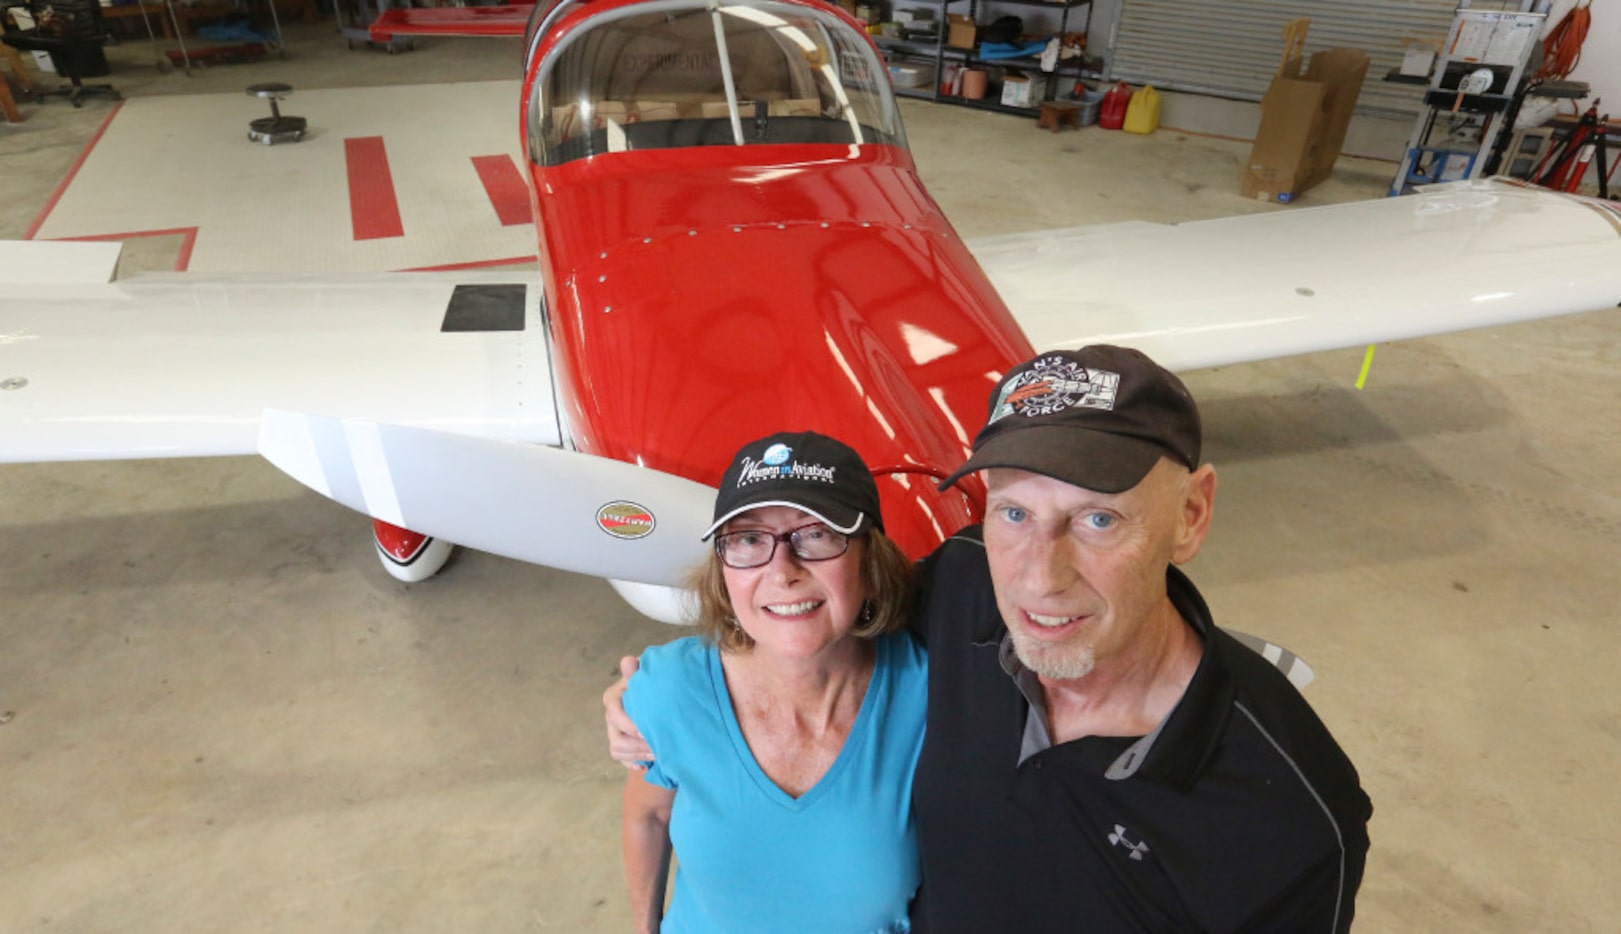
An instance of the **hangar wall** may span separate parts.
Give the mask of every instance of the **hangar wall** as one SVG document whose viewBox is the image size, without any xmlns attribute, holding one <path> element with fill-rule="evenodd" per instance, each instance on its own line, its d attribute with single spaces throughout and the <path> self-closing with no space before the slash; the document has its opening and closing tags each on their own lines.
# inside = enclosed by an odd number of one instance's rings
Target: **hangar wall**
<svg viewBox="0 0 1621 934">
<path fill-rule="evenodd" d="M 1457 6 L 1456 0 L 1383 0 L 1375 4 L 1326 4 L 1312 0 L 1290 0 L 1266 5 L 1265 17 L 1252 17 L 1257 5 L 1220 0 L 1214 5 L 1193 0 L 1094 0 L 1090 26 L 1093 49 L 1100 50 L 1111 38 L 1122 43 L 1119 66 L 1111 59 L 1111 73 L 1138 84 L 1152 79 L 1163 93 L 1161 124 L 1168 128 L 1246 139 L 1253 138 L 1259 123 L 1259 99 L 1281 52 L 1281 23 L 1300 14 L 1313 18 L 1307 51 L 1335 44 L 1358 45 L 1355 36 L 1376 34 L 1383 22 L 1385 37 L 1360 45 L 1374 57 L 1364 95 L 1342 151 L 1351 155 L 1398 160 L 1415 118 L 1417 91 L 1383 88 L 1379 78 L 1399 61 L 1399 46 L 1388 41 L 1391 36 L 1446 34 Z M 1594 97 L 1608 102 L 1607 111 L 1621 115 L 1621 6 L 1595 2 L 1592 27 L 1573 78 L 1591 83 Z M 1230 74 L 1225 81 L 1209 55 L 1189 55 L 1190 49 L 1209 38 L 1189 24 L 1213 15 L 1245 18 L 1247 27 L 1224 37 L 1234 44 L 1236 60 L 1247 63 L 1248 81 Z M 1548 21 L 1551 29 L 1579 0 L 1553 0 Z M 1513 0 L 1474 0 L 1471 8 L 1519 8 Z M 1158 52 L 1148 47 L 1163 40 Z M 1206 70 L 1202 81 L 1195 71 Z"/>
<path fill-rule="evenodd" d="M 1594 98 L 1602 99 L 1601 111 L 1607 109 L 1613 115 L 1621 115 L 1621 5 L 1602 1 L 1593 3 L 1591 8 L 1592 22 L 1579 62 L 1570 78 L 1588 82 L 1592 87 L 1592 94 L 1586 103 L 1590 103 Z M 1554 0 L 1549 17 L 1550 28 L 1577 4 L 1577 0 Z"/>
</svg>

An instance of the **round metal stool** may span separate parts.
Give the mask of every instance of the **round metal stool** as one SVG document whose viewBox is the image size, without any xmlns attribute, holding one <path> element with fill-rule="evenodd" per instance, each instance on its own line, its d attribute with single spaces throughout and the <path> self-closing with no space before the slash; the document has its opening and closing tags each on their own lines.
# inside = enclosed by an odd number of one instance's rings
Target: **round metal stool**
<svg viewBox="0 0 1621 934">
<path fill-rule="evenodd" d="M 251 120 L 248 139 L 268 145 L 283 141 L 297 141 L 303 137 L 307 124 L 306 118 L 297 116 L 282 116 L 277 102 L 293 94 L 292 86 L 282 83 L 265 83 L 251 86 L 246 89 L 247 94 L 268 100 L 272 115 Z"/>
</svg>

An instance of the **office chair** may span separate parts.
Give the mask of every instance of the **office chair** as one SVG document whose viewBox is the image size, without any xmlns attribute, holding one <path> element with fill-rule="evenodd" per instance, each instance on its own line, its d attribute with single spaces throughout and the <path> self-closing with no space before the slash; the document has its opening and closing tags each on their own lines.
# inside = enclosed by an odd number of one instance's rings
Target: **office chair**
<svg viewBox="0 0 1621 934">
<path fill-rule="evenodd" d="M 101 95 L 116 100 L 122 95 L 109 84 L 84 84 L 81 78 L 106 76 L 111 71 L 102 48 L 109 38 L 102 16 L 99 0 L 27 0 L 26 7 L 34 22 L 33 29 L 28 31 L 8 29 L 0 38 L 5 44 L 21 50 L 46 52 L 59 74 L 72 82 L 67 86 L 46 90 L 36 86 L 33 93 L 36 100 L 42 100 L 45 94 L 67 95 L 74 107 L 81 107 L 84 95 Z"/>
</svg>

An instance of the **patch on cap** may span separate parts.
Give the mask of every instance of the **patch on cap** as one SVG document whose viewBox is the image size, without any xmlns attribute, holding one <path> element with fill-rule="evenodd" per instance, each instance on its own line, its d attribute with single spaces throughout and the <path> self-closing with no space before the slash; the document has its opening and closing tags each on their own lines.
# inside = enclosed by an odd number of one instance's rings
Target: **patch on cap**
<svg viewBox="0 0 1621 934">
<path fill-rule="evenodd" d="M 832 484 L 836 482 L 837 467 L 816 463 L 801 462 L 793 459 L 793 448 L 783 443 L 776 443 L 768 447 L 758 461 L 746 455 L 740 460 L 736 488 L 741 489 L 751 484 L 769 480 L 795 480 L 818 481 Z"/>
<path fill-rule="evenodd" d="M 1181 380 L 1137 350 L 1113 345 L 1092 345 L 1075 350 L 1050 351 L 1012 368 L 999 381 L 991 396 L 986 422 L 975 438 L 971 458 L 938 485 L 944 491 L 966 474 L 995 467 L 1020 469 L 1049 476 L 1075 486 L 1106 493 L 1122 492 L 1140 482 L 1160 456 L 1169 455 L 1192 470 L 1198 469 L 1201 429 L 1196 405 Z"/>
<path fill-rule="evenodd" d="M 1084 366 L 1071 360 L 1056 355 L 1039 358 L 1032 362 L 1029 369 L 1006 382 L 987 422 L 993 423 L 1013 414 L 1030 418 L 1053 414 L 1074 408 L 1085 408 L 1113 411 L 1120 378 L 1118 373 Z"/>
</svg>

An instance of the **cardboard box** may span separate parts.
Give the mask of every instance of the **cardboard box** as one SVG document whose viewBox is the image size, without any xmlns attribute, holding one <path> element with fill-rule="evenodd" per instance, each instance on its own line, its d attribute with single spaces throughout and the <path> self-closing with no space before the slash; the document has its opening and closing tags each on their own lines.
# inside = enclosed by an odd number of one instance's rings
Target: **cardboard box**
<svg viewBox="0 0 1621 934">
<path fill-rule="evenodd" d="M 771 100 L 768 105 L 768 115 L 775 116 L 820 117 L 822 113 L 820 100 L 813 98 Z"/>
<path fill-rule="evenodd" d="M 1001 103 L 1005 106 L 1031 108 L 1038 106 L 1045 93 L 1045 76 L 1028 76 L 1009 73 L 1004 80 L 1002 88 Z"/>
<path fill-rule="evenodd" d="M 949 14 L 948 21 L 948 30 L 945 45 L 951 48 L 973 50 L 977 44 L 978 28 L 972 17 L 959 14 Z"/>
<path fill-rule="evenodd" d="M 1399 75 L 1414 77 L 1427 77 L 1431 74 L 1441 43 L 1435 40 L 1419 40 L 1404 38 L 1403 43 L 1404 48 L 1402 62 L 1398 70 Z"/>
<path fill-rule="evenodd" d="M 1309 20 L 1301 19 L 1291 22 L 1285 31 L 1286 43 L 1282 62 L 1262 102 L 1261 123 L 1248 160 L 1241 170 L 1240 185 L 1243 196 L 1286 204 L 1330 175 L 1343 145 L 1348 125 L 1368 67 L 1369 55 L 1358 49 L 1336 48 L 1317 52 L 1303 68 L 1303 46 Z"/>
</svg>

